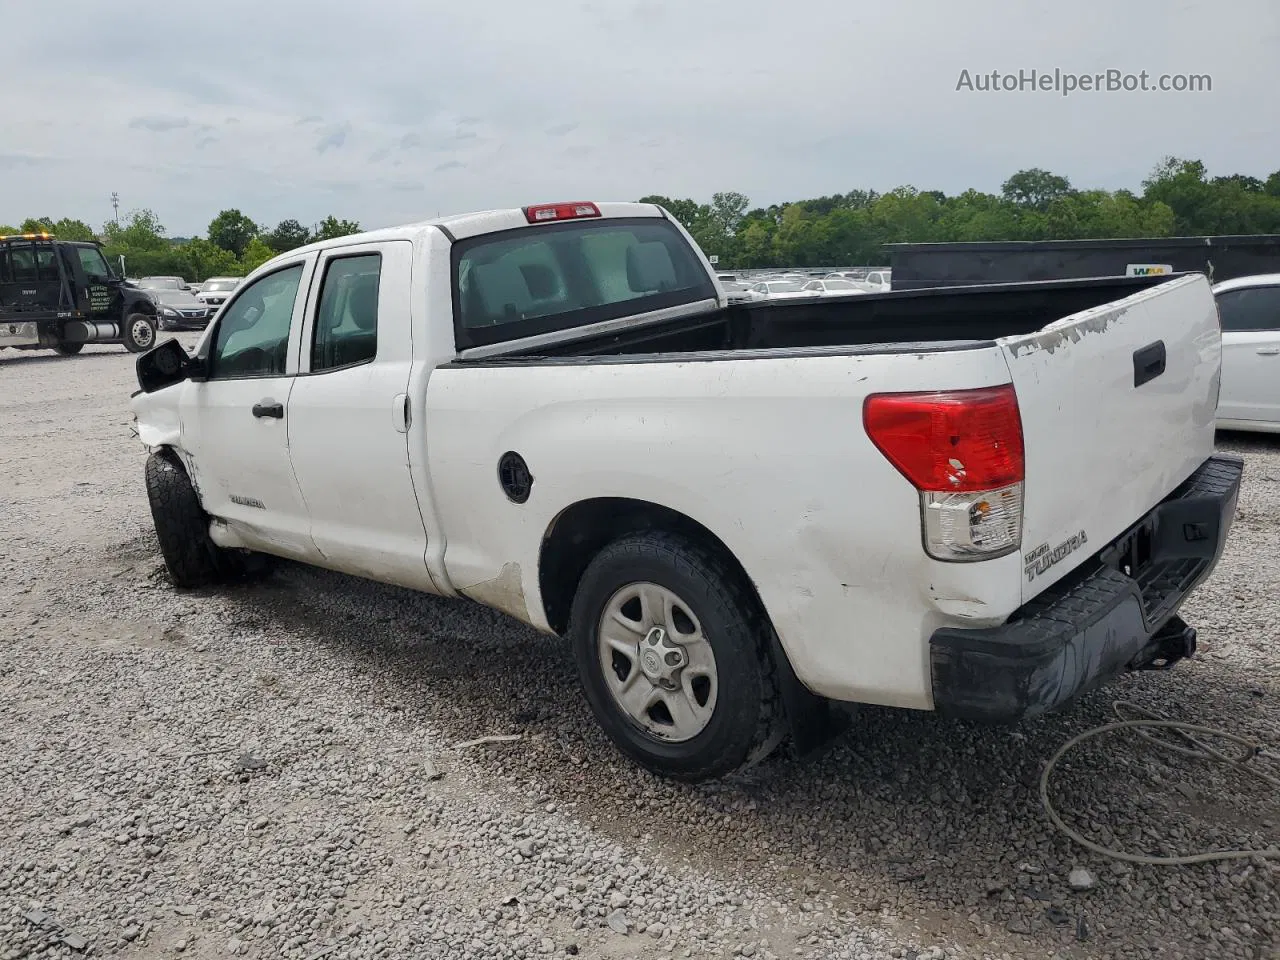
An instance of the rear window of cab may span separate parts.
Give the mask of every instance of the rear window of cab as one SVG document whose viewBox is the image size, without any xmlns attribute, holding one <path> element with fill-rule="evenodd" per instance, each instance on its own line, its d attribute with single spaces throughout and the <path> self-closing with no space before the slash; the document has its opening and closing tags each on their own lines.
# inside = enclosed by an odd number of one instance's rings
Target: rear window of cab
<svg viewBox="0 0 1280 960">
<path fill-rule="evenodd" d="M 452 249 L 455 333 L 458 349 L 494 344 L 711 299 L 717 295 L 710 277 L 686 239 L 668 220 L 655 218 L 585 220 L 533 226 L 461 240 Z"/>
</svg>

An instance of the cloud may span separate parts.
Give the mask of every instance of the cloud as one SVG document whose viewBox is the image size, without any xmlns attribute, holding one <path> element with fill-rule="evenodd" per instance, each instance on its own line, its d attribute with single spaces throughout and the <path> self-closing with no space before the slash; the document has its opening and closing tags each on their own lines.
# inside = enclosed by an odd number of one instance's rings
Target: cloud
<svg viewBox="0 0 1280 960">
<path fill-rule="evenodd" d="M 329 128 L 315 145 L 315 152 L 322 154 L 331 149 L 340 149 L 346 142 L 350 129 L 350 123 Z"/>
<path fill-rule="evenodd" d="M 190 126 L 190 120 L 186 117 L 164 116 L 143 116 L 132 119 L 128 126 L 133 129 L 144 129 L 156 132 L 165 132 Z"/>
<path fill-rule="evenodd" d="M 421 137 L 416 133 L 410 132 L 401 137 L 399 144 L 400 150 L 409 150 L 418 147 L 421 143 Z"/>
<path fill-rule="evenodd" d="M 48 158 L 38 156 L 30 154 L 0 154 L 0 169 L 15 170 L 21 168 L 39 167 L 48 162 Z"/>
<path fill-rule="evenodd" d="M 1046 32 L 1040 3 L 992 0 L 977 7 L 941 0 L 851 6 L 844 0 L 793 0 L 781 16 L 774 0 L 734 0 L 731 16 L 724 4 L 669 0 L 530 4 L 525 0 L 448 4 L 384 0 L 376 17 L 341 16 L 340 0 L 310 0 L 306 19 L 264 0 L 220 0 L 215 18 L 197 4 L 136 0 L 130 18 L 100 0 L 60 0 L 54 18 L 40 4 L 7 2 L 0 19 L 7 48 L 59 67 L 1 102 L 0 221 L 55 212 L 97 223 L 112 189 L 154 209 L 175 236 L 202 231 L 217 208 L 237 207 L 256 220 L 316 222 L 340 202 L 345 216 L 372 227 L 398 222 L 407 206 L 446 213 L 522 204 L 541 195 L 624 198 L 656 193 L 708 200 L 716 190 L 739 190 L 758 206 L 864 188 L 884 192 L 904 183 L 954 194 L 972 186 L 992 193 L 1019 168 L 1046 167 L 1081 188 L 1134 189 L 1163 154 L 1202 159 L 1213 176 L 1240 172 L 1263 178 L 1280 166 L 1280 127 L 1257 108 L 1257 92 L 1274 88 L 1280 72 L 1275 54 L 1276 0 L 1232 0 L 1233 21 L 1257 27 L 1232 34 L 1231 44 L 1204 44 L 1203 24 L 1216 10 L 1204 0 L 1127 0 L 1124 17 L 1142 31 L 1097 31 L 1115 19 L 1114 0 L 1080 0 Z M 1090 72 L 1097 65 L 1135 73 L 1204 72 L 1214 77 L 1211 94 L 974 93 L 955 91 L 960 69 Z M 92 142 L 95 160 L 73 179 L 65 169 Z M 102 56 L 102 50 L 145 50 L 145 70 L 136 57 Z M 417 181 L 422 192 L 402 193 L 392 185 Z"/>
</svg>

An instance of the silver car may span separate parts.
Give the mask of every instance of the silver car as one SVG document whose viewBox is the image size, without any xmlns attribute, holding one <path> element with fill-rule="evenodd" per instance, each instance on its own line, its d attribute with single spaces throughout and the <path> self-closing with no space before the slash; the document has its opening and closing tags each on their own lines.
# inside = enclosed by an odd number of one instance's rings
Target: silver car
<svg viewBox="0 0 1280 960">
<path fill-rule="evenodd" d="M 181 277 L 144 277 L 137 282 L 137 286 L 147 291 L 156 304 L 158 327 L 162 330 L 205 329 L 216 309 L 199 300 Z"/>
</svg>

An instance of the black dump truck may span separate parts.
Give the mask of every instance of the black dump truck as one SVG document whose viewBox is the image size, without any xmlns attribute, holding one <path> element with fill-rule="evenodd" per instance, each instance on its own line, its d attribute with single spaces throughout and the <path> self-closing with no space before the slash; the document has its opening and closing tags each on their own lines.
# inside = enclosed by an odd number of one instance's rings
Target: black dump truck
<svg viewBox="0 0 1280 960">
<path fill-rule="evenodd" d="M 1143 276 L 1195 272 L 1205 273 L 1212 284 L 1245 275 L 1280 272 L 1280 235 L 1214 236 L 1156 238 L 885 244 L 892 267 L 892 286 L 895 291 L 931 287 L 1123 276 Z"/>
<path fill-rule="evenodd" d="M 61 241 L 47 234 L 0 235 L 0 348 L 52 349 L 63 355 L 77 355 L 86 343 L 122 344 L 129 352 L 142 353 L 156 344 L 157 306 L 149 294 L 117 276 L 97 243 Z"/>
</svg>

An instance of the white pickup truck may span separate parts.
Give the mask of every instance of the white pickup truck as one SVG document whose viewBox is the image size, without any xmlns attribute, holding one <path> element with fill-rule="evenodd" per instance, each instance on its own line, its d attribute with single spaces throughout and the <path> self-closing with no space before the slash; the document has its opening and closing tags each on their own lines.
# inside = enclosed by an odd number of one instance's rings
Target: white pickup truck
<svg viewBox="0 0 1280 960">
<path fill-rule="evenodd" d="M 657 773 L 690 781 L 716 777 L 760 759 L 789 734 L 802 750 L 826 737 L 832 700 L 887 705 L 1004 722 L 1058 707 L 1121 670 L 1168 666 L 1194 649 L 1195 632 L 1176 615 L 1180 602 L 1215 566 L 1235 512 L 1242 462 L 1213 454 L 1222 340 L 1214 301 L 1204 276 L 1079 280 L 730 305 L 689 234 L 658 206 L 572 202 L 473 214 L 321 242 L 276 257 L 239 284 L 190 356 L 172 339 L 139 357 L 136 415 L 156 533 L 171 577 L 180 588 L 240 577 L 267 554 L 487 605 L 572 642 L 589 705 L 619 749 Z"/>
</svg>

